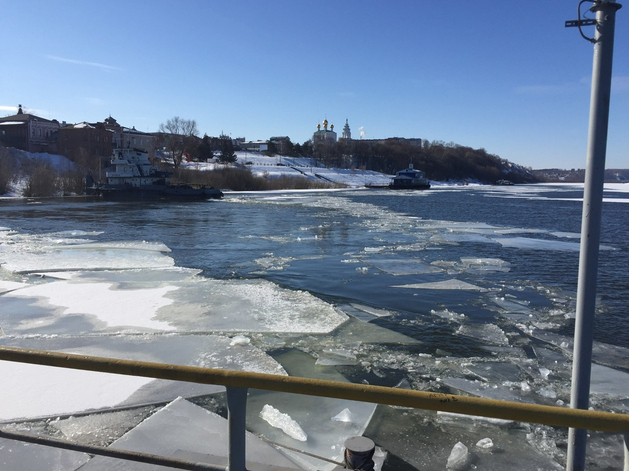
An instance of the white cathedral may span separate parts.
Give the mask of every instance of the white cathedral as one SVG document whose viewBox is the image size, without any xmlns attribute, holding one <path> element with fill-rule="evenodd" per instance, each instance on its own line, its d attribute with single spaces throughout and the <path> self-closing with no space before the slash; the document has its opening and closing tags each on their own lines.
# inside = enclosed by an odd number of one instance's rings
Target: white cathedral
<svg viewBox="0 0 629 471">
<path fill-rule="evenodd" d="M 322 143 L 324 142 L 333 143 L 337 142 L 337 134 L 334 130 L 334 125 L 332 124 L 330 125 L 330 129 L 328 129 L 328 120 L 324 118 L 323 125 L 323 130 L 321 124 L 317 124 L 317 131 L 314 132 L 313 137 L 313 144 Z M 343 140 L 351 140 L 351 132 L 350 127 L 348 123 L 348 119 L 346 119 L 341 138 Z"/>
</svg>

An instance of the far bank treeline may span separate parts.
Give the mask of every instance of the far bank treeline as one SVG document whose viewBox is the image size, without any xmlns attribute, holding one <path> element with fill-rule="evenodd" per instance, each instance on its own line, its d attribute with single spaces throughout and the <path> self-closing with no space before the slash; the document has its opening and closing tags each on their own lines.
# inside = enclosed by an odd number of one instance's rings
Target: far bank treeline
<svg viewBox="0 0 629 471">
<path fill-rule="evenodd" d="M 490 184 L 495 183 L 500 180 L 508 180 L 514 183 L 534 183 L 539 181 L 533 174 L 531 169 L 510 162 L 488 152 L 484 149 L 477 149 L 452 143 L 424 140 L 421 145 L 415 145 L 405 140 L 392 138 L 375 143 L 368 141 L 340 141 L 332 145 L 323 145 L 314 149 L 314 156 L 327 166 L 340 167 L 354 167 L 390 174 L 407 167 L 412 163 L 414 167 L 424 171 L 429 179 L 437 181 L 458 180 L 467 180 Z"/>
<path fill-rule="evenodd" d="M 483 150 L 441 141 L 422 141 L 422 145 L 415 145 L 406 140 L 393 138 L 376 142 L 356 140 L 347 141 L 341 140 L 335 143 L 326 142 L 315 145 L 309 140 L 302 144 L 283 141 L 281 150 L 271 141 L 268 146 L 267 155 L 281 154 L 292 157 L 312 157 L 327 167 L 342 168 L 356 168 L 391 174 L 408 167 L 412 163 L 416 168 L 424 171 L 429 179 L 437 181 L 458 180 L 467 180 L 490 184 L 503 180 L 508 180 L 514 183 L 535 183 L 541 181 L 530 168 L 517 165 Z M 225 152 L 224 136 L 212 139 L 205 136 L 198 149 L 193 149 L 190 154 L 194 160 L 205 160 L 213 155 L 212 150 L 220 151 L 221 157 Z"/>
</svg>

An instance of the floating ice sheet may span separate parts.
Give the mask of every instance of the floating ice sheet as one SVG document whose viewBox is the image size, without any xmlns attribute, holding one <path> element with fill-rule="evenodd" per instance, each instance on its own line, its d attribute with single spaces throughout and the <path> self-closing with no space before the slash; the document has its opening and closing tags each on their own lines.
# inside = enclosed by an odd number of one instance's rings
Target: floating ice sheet
<svg viewBox="0 0 629 471">
<path fill-rule="evenodd" d="M 534 311 L 523 303 L 501 297 L 494 297 L 491 301 L 508 313 L 526 314 L 527 315 L 534 313 Z"/>
<path fill-rule="evenodd" d="M 505 387 L 497 387 L 491 384 L 478 381 L 473 381 L 462 378 L 448 378 L 442 380 L 442 383 L 455 389 L 477 396 L 487 398 L 507 401 L 526 402 L 530 403 L 534 402 L 525 396 Z"/>
<path fill-rule="evenodd" d="M 495 241 L 500 243 L 504 247 L 508 247 L 524 249 L 562 251 L 580 251 L 580 244 L 577 242 L 571 242 L 551 240 L 520 237 L 514 237 L 512 238 L 494 238 Z M 616 250 L 612 246 L 600 245 L 600 250 Z"/>
<path fill-rule="evenodd" d="M 470 257 L 461 257 L 461 266 L 464 267 L 466 272 L 471 272 L 483 274 L 483 273 L 504 272 L 510 272 L 510 263 L 498 258 Z"/>
<path fill-rule="evenodd" d="M 168 323 L 154 320 L 155 315 L 159 309 L 172 303 L 172 299 L 165 297 L 171 291 L 178 289 L 174 286 L 168 286 L 150 289 L 122 290 L 115 290 L 113 283 L 76 283 L 64 280 L 38 284 L 10 292 L 5 294 L 4 298 L 11 298 L 30 299 L 29 303 L 52 311 L 56 317 L 75 315 L 92 316 L 109 328 L 127 326 L 159 330 L 174 330 Z"/>
<path fill-rule="evenodd" d="M 496 242 L 486 235 L 482 234 L 462 232 L 447 232 L 432 235 L 430 238 L 430 242 L 434 244 L 446 244 L 457 245 L 460 243 L 490 243 L 495 244 Z M 492 230 L 489 234 L 495 234 Z"/>
<path fill-rule="evenodd" d="M 625 369 L 629 369 L 629 349 L 627 348 L 608 344 L 600 342 L 594 342 L 593 347 L 592 354 L 594 362 L 614 368 L 617 367 Z M 534 337 L 554 345 L 558 347 L 567 354 L 571 355 L 573 352 L 573 338 L 564 336 L 551 332 L 536 329 L 530 334 Z"/>
<path fill-rule="evenodd" d="M 6 270 L 16 273 L 79 270 L 93 270 L 170 267 L 174 265 L 174 259 L 163 254 L 171 251 L 164 244 L 144 242 L 121 242 L 101 243 L 44 245 L 36 246 L 28 241 L 20 244 L 0 246 L 0 257 Z"/>
<path fill-rule="evenodd" d="M 76 412 L 94 408 L 111 407 L 121 402 L 142 386 L 150 382 L 150 378 L 135 377 L 35 365 L 0 361 L 0 375 L 3 379 L 3 384 L 11 384 L 11 389 L 0 393 L 9 397 L 5 400 L 0 401 L 0 419 L 6 420 L 10 419 Z"/>
<path fill-rule="evenodd" d="M 331 331 L 347 320 L 347 316 L 339 312 L 331 305 L 306 292 L 284 289 L 271 282 L 260 280 L 228 280 L 199 279 L 194 283 L 187 283 L 178 290 L 169 294 L 174 303 L 161 309 L 157 318 L 183 329 L 201 331 L 268 332 L 296 332 L 323 333 Z"/>
<path fill-rule="evenodd" d="M 558 238 L 559 238 L 580 239 L 581 235 L 580 233 L 566 232 L 557 231 L 555 232 L 551 232 L 550 234 Z"/>
<path fill-rule="evenodd" d="M 89 456 L 85 454 L 42 445 L 33 444 L 12 440 L 0 438 L 0 469 L 10 471 L 27 471 L 40 470 L 73 471 L 78 469 L 89 460 Z"/>
<path fill-rule="evenodd" d="M 454 423 L 475 422 L 484 422 L 504 426 L 509 425 L 513 423 L 511 420 L 499 419 L 488 417 L 455 413 L 450 412 L 438 411 L 437 414 L 439 422 L 449 423 L 456 422 Z"/>
<path fill-rule="evenodd" d="M 519 382 L 522 378 L 522 372 L 518 366 L 508 362 L 479 362 L 468 366 L 467 369 L 481 377 L 486 381 L 496 383 L 502 383 L 506 381 L 513 382 Z"/>
<path fill-rule="evenodd" d="M 392 312 L 384 309 L 380 309 L 360 304 L 354 303 L 350 303 L 352 304 L 338 305 L 338 309 L 347 314 L 358 319 L 368 322 L 380 317 L 387 317 L 392 315 Z"/>
<path fill-rule="evenodd" d="M 470 257 L 461 257 L 460 262 L 454 261 L 438 260 L 431 262 L 431 266 L 439 267 L 445 270 L 449 274 L 469 273 L 476 274 L 486 274 L 500 272 L 506 273 L 510 271 L 510 263 L 498 258 Z"/>
<path fill-rule="evenodd" d="M 355 365 L 357 362 L 356 355 L 351 351 L 344 349 L 340 349 L 324 349 L 318 356 L 316 361 L 316 365 L 321 366 L 330 366 L 351 365 Z"/>
<path fill-rule="evenodd" d="M 316 348 L 322 345 L 328 346 L 331 344 L 335 346 L 329 348 L 345 348 L 345 346 L 351 346 L 364 343 L 383 344 L 412 345 L 422 343 L 411 337 L 387 328 L 382 327 L 369 322 L 365 322 L 351 317 L 348 321 L 323 338 L 312 339 L 313 344 L 310 348 Z"/>
<path fill-rule="evenodd" d="M 306 292 L 284 289 L 271 282 L 258 280 L 215 280 L 192 276 L 189 272 L 174 270 L 96 272 L 78 274 L 69 279 L 31 285 L 5 294 L 0 299 L 0 324 L 7 335 L 20 333 L 71 334 L 108 330 L 164 331 L 177 330 L 189 331 L 292 332 L 325 333 L 334 329 L 347 320 L 347 316 L 339 312 L 331 305 Z"/>
<path fill-rule="evenodd" d="M 419 260 L 398 260 L 393 259 L 389 260 L 377 260 L 372 262 L 374 266 L 384 272 L 394 275 L 406 275 L 430 273 L 441 272 L 442 270 L 435 266 L 429 265 Z"/>
<path fill-rule="evenodd" d="M 590 387 L 590 392 L 594 394 L 599 394 L 609 396 L 615 396 L 618 398 L 629 398 L 629 374 L 621 371 L 604 366 L 595 364 L 592 364 L 591 380 Z"/>
<path fill-rule="evenodd" d="M 214 413 L 204 409 L 180 398 L 157 412 L 112 444 L 112 448 L 180 458 L 221 465 L 225 465 L 228 449 L 228 427 L 227 420 Z M 247 469 L 260 469 L 259 463 L 295 469 L 296 465 L 282 453 L 246 431 Z M 99 471 L 125 470 L 141 471 L 158 469 L 155 466 L 100 457 L 95 457 L 81 469 L 87 471 Z"/>
<path fill-rule="evenodd" d="M 489 290 L 457 279 L 450 279 L 450 280 L 412 284 L 391 286 L 395 288 L 418 289 L 443 290 L 458 290 L 477 291 L 484 292 Z"/>
<path fill-rule="evenodd" d="M 214 393 L 225 390 L 222 386 L 210 385 L 117 375 L 112 375 L 0 361 L 0 376 L 11 382 L 12 388 L 0 388 L 0 418 L 32 417 L 79 412 L 88 408 L 97 409 L 126 405 L 166 402 L 181 396 L 189 397 Z M 260 349 L 252 345 L 232 345 L 232 339 L 226 336 L 214 335 L 148 335 L 89 337 L 78 338 L 64 337 L 17 339 L 2 339 L 4 345 L 102 357 L 235 370 L 282 375 L 287 374 L 279 364 Z"/>
</svg>

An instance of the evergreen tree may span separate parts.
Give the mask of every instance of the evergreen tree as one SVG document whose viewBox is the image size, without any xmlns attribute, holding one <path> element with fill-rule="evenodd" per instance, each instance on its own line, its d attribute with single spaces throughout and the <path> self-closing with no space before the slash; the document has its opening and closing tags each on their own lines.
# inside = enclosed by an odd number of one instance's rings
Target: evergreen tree
<svg viewBox="0 0 629 471">
<path fill-rule="evenodd" d="M 211 142 L 209 137 L 206 133 L 198 147 L 197 152 L 199 160 L 206 162 L 214 157 L 211 144 Z"/>
<path fill-rule="evenodd" d="M 219 159 L 222 163 L 232 163 L 236 162 L 237 158 L 235 153 L 232 139 L 228 135 L 223 134 L 219 137 L 220 143 L 220 151 L 221 153 Z"/>
</svg>

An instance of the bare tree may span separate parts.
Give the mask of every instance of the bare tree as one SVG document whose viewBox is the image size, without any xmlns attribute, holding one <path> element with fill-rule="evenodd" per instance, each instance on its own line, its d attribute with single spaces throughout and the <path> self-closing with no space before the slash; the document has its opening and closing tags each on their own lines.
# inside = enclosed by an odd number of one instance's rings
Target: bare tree
<svg viewBox="0 0 629 471">
<path fill-rule="evenodd" d="M 164 134 L 164 138 L 165 146 L 170 155 L 174 166 L 177 168 L 181 162 L 185 153 L 189 153 L 193 151 L 196 145 L 196 139 L 199 134 L 195 120 L 187 120 L 176 116 L 159 125 L 159 131 Z"/>
</svg>

